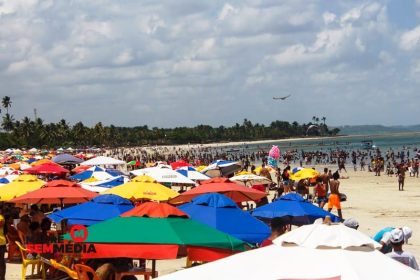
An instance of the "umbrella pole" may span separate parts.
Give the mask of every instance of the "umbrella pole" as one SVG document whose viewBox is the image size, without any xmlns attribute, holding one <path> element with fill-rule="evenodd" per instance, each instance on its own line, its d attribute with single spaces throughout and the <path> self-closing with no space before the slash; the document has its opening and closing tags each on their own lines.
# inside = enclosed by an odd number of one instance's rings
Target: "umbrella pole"
<svg viewBox="0 0 420 280">
<path fill-rule="evenodd" d="M 152 261 L 152 277 L 155 278 L 156 277 L 155 273 L 156 275 L 156 261 L 154 258 Z"/>
</svg>

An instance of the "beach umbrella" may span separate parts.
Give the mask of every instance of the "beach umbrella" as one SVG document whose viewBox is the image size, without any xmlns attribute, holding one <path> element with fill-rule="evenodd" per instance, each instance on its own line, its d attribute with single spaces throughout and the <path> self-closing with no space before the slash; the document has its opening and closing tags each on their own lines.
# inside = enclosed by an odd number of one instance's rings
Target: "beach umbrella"
<svg viewBox="0 0 420 280">
<path fill-rule="evenodd" d="M 250 173 L 248 174 L 243 174 L 231 177 L 230 180 L 246 186 L 259 185 L 267 184 L 271 184 L 273 182 L 265 177 L 261 176 L 260 176 Z"/>
<path fill-rule="evenodd" d="M 43 164 L 32 166 L 31 168 L 25 169 L 25 172 L 32 174 L 44 174 L 59 175 L 63 175 L 70 172 L 68 170 L 57 164 L 53 163 L 43 163 Z"/>
<path fill-rule="evenodd" d="M 30 192 L 23 195 L 10 200 L 10 202 L 15 203 L 50 204 L 71 204 L 83 202 L 87 201 L 98 195 L 93 192 L 84 189 L 77 183 L 65 180 L 53 180 L 48 182 L 43 186 L 39 189 Z"/>
<path fill-rule="evenodd" d="M 201 181 L 210 179 L 211 178 L 199 172 L 194 168 L 191 166 L 187 166 L 185 167 L 181 167 L 175 170 L 177 172 L 183 175 L 191 180 L 196 181 Z"/>
<path fill-rule="evenodd" d="M 60 154 L 52 158 L 52 161 L 59 164 L 78 164 L 82 162 L 83 162 L 83 160 L 72 155 L 68 154 Z"/>
<path fill-rule="evenodd" d="M 182 167 L 189 167 L 192 165 L 187 162 L 183 160 L 178 160 L 178 161 L 170 163 L 170 167 L 171 166 L 173 170 L 175 170 Z"/>
<path fill-rule="evenodd" d="M 171 169 L 162 167 L 151 167 L 149 168 L 139 169 L 131 171 L 129 172 L 132 174 L 137 176 L 146 175 L 151 177 L 155 179 L 157 182 L 162 183 L 180 184 L 187 185 L 195 185 L 196 183 L 190 179 L 183 175 Z"/>
<path fill-rule="evenodd" d="M 215 193 L 199 195 L 189 203 L 179 206 L 178 208 L 189 215 L 192 219 L 212 227 L 249 243 L 260 243 L 271 234 L 270 228 L 265 224 L 252 216 L 248 213 L 238 208 L 237 204 L 229 198 L 221 194 Z"/>
<path fill-rule="evenodd" d="M 19 177 L 19 175 L 17 174 L 10 174 L 12 175 L 8 175 L 4 177 L 1 177 L 0 180 L 0 184 L 5 185 L 10 183 L 15 180 L 15 179 Z"/>
<path fill-rule="evenodd" d="M 123 184 L 129 182 L 128 178 L 124 176 L 117 176 L 106 180 L 90 182 L 87 183 L 83 182 L 80 183 L 82 187 L 83 188 L 92 191 L 101 193 L 112 188 Z"/>
<path fill-rule="evenodd" d="M 334 232 L 340 225 L 318 225 L 322 227 L 333 227 L 334 229 L 321 231 L 328 232 L 328 237 L 335 241 L 331 244 L 325 238 L 318 243 L 308 246 L 304 243 L 295 243 L 293 236 L 299 230 L 309 231 L 307 238 L 312 239 L 311 230 L 318 237 L 316 228 L 309 226 L 303 226 L 281 236 L 274 240 L 275 244 L 261 248 L 241 253 L 210 263 L 179 271 L 157 278 L 162 280 L 195 279 L 259 279 L 264 280 L 285 279 L 340 280 L 354 280 L 375 279 L 388 280 L 399 279 L 412 280 L 420 278 L 420 273 L 396 261 L 374 249 L 378 244 L 362 233 L 352 229 L 346 235 L 342 235 L 342 229 L 338 229 L 338 237 Z M 343 244 L 334 242 L 341 239 Z"/>
<path fill-rule="evenodd" d="M 185 192 L 174 198 L 170 200 L 170 203 L 178 204 L 179 203 L 186 203 L 191 201 L 195 197 L 203 194 L 210 193 L 220 193 L 225 195 L 230 198 L 234 201 L 238 203 L 245 201 L 253 201 L 258 200 L 266 196 L 266 193 L 246 187 L 230 181 L 226 178 L 222 178 L 213 178 L 205 181 L 201 181 L 199 186 Z"/>
<path fill-rule="evenodd" d="M 6 167 L 1 167 L 0 170 L 0 176 L 6 176 L 4 175 L 14 174 L 17 170 L 8 166 L 4 166 Z"/>
<path fill-rule="evenodd" d="M 290 174 L 290 179 L 297 181 L 304 179 L 314 178 L 320 176 L 320 173 L 317 171 L 313 169 L 309 168 L 303 168 L 299 170 L 298 170 L 295 172 Z"/>
<path fill-rule="evenodd" d="M 102 156 L 98 156 L 88 160 L 81 163 L 79 164 L 82 165 L 96 166 L 101 165 L 126 165 L 126 162 L 121 160 L 115 159 L 110 157 Z"/>
<path fill-rule="evenodd" d="M 108 171 L 104 168 L 96 166 L 93 166 L 84 171 L 79 173 L 69 177 L 71 178 L 69 179 L 80 181 L 82 181 L 93 177 L 94 178 L 98 180 L 106 180 L 111 178 L 115 176 L 108 172 L 106 172 Z"/>
<path fill-rule="evenodd" d="M 14 198 L 24 194 L 40 188 L 46 183 L 33 175 L 24 174 L 19 176 L 15 180 L 8 184 L 7 184 L 0 188 L 0 201 L 8 201 Z"/>
<path fill-rule="evenodd" d="M 56 223 L 62 222 L 61 221 L 66 219 L 68 224 L 73 225 L 79 224 L 89 226 L 118 216 L 130 210 L 134 207 L 131 201 L 116 195 L 110 194 L 100 195 L 87 202 L 54 212 L 47 216 Z"/>
<path fill-rule="evenodd" d="M 174 259 L 177 257 L 179 246 L 190 246 L 204 248 L 213 248 L 227 251 L 231 253 L 238 251 L 244 250 L 246 244 L 242 241 L 208 226 L 188 218 L 187 214 L 176 208 L 165 203 L 147 202 L 126 212 L 118 217 L 95 224 L 89 227 L 87 239 L 83 242 L 95 244 L 96 253 L 91 253 L 83 254 L 82 258 L 108 258 L 121 257 L 155 259 Z M 65 235 L 64 239 L 70 239 L 69 235 Z"/>
<path fill-rule="evenodd" d="M 77 166 L 71 170 L 72 172 L 77 174 L 82 172 L 92 167 L 88 166 L 84 166 L 80 165 L 78 166 Z"/>
<path fill-rule="evenodd" d="M 266 219 L 271 219 L 276 217 L 280 217 L 285 219 L 289 223 L 295 225 L 300 225 L 309 224 L 313 223 L 316 219 L 323 218 L 330 216 L 332 221 L 339 222 L 340 218 L 325 210 L 303 199 L 303 197 L 296 193 L 288 193 L 277 200 L 273 202 L 259 207 L 253 210 L 252 215 L 255 217 Z"/>
<path fill-rule="evenodd" d="M 41 159 L 31 163 L 31 166 L 35 166 L 40 165 L 47 163 L 50 164 L 54 164 L 59 165 L 55 163 L 49 159 L 43 158 L 45 159 Z"/>
<path fill-rule="evenodd" d="M 110 189 L 101 194 L 115 194 L 128 199 L 137 200 L 147 200 L 162 201 L 166 201 L 178 195 L 178 193 L 165 186 L 160 184 L 154 179 L 148 176 L 144 175 L 142 176 L 138 176 L 134 178 L 129 182 Z"/>
<path fill-rule="evenodd" d="M 209 165 L 201 171 L 204 174 L 210 177 L 222 177 L 230 175 L 234 173 L 242 168 L 240 163 L 238 162 L 226 160 L 216 160 Z"/>
</svg>

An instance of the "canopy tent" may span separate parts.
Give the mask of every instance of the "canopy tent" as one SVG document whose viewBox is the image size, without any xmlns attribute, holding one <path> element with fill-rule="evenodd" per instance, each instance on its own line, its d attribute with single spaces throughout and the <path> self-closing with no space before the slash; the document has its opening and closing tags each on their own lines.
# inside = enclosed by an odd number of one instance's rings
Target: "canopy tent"
<svg viewBox="0 0 420 280">
<path fill-rule="evenodd" d="M 40 188 L 46 183 L 33 175 L 28 175 L 24 174 L 26 175 L 21 175 L 12 182 L 7 184 L 0 188 L 0 201 L 8 201 L 14 198 L 24 194 Z"/>
<path fill-rule="evenodd" d="M 193 202 L 179 206 L 178 208 L 188 214 L 192 219 L 231 235 L 239 239 L 249 243 L 260 243 L 271 234 L 271 230 L 267 225 L 250 215 L 249 213 L 239 209 L 235 202 L 222 194 L 214 193 L 199 195 L 191 201 Z"/>
<path fill-rule="evenodd" d="M 60 154 L 52 158 L 52 161 L 59 164 L 78 164 L 82 162 L 83 162 L 83 160 L 72 155 L 68 154 Z"/>
<path fill-rule="evenodd" d="M 259 218 L 270 219 L 277 217 L 281 217 L 285 219 L 288 223 L 295 225 L 301 225 L 313 223 L 316 219 L 323 218 L 330 216 L 332 221 L 339 222 L 340 218 L 325 210 L 303 199 L 303 197 L 296 193 L 290 193 L 280 197 L 277 201 L 261 206 L 253 210 L 252 215 Z"/>
<path fill-rule="evenodd" d="M 30 192 L 10 200 L 10 202 L 14 203 L 51 204 L 71 204 L 83 202 L 87 201 L 98 195 L 93 192 L 84 189 L 78 184 L 70 181 L 64 180 L 53 180 L 48 182 L 41 188 Z"/>
<path fill-rule="evenodd" d="M 109 157 L 103 156 L 99 156 L 94 158 L 93 158 L 83 162 L 80 164 L 83 165 L 96 166 L 100 165 L 104 166 L 111 165 L 126 165 L 126 162 L 121 160 L 116 159 Z"/>
<path fill-rule="evenodd" d="M 310 225 L 298 228 L 275 239 L 273 245 L 241 253 L 210 263 L 169 274 L 158 278 L 164 280 L 193 279 L 260 279 L 265 280 L 284 279 L 291 279 L 346 280 L 379 279 L 383 280 L 402 279 L 412 280 L 420 278 L 420 273 L 394 260 L 374 249 L 379 245 L 364 234 L 352 229 L 342 229 L 343 225 Z M 315 227 L 331 227 L 331 229 L 323 229 L 319 230 Z M 306 239 L 311 240 L 316 243 L 308 244 Z M 323 235 L 320 242 L 319 235 L 322 231 Z M 306 234 L 299 232 L 304 230 Z"/>
<path fill-rule="evenodd" d="M 145 175 L 149 176 L 153 178 L 158 182 L 161 183 L 182 184 L 195 185 L 196 183 L 190 179 L 180 173 L 168 168 L 155 167 L 151 167 L 149 168 L 139 169 L 131 171 L 129 172 L 132 174 L 138 176 Z"/>
<path fill-rule="evenodd" d="M 186 166 L 188 167 L 181 167 L 175 170 L 177 172 L 183 175 L 191 180 L 196 181 L 201 181 L 210 179 L 210 177 L 199 172 L 194 168 L 190 166 Z"/>
<path fill-rule="evenodd" d="M 246 187 L 230 181 L 226 178 L 214 178 L 201 182 L 199 186 L 187 191 L 172 199 L 171 199 L 170 203 L 176 204 L 181 203 L 186 203 L 191 201 L 195 197 L 207 193 L 220 193 L 225 195 L 230 198 L 235 202 L 252 201 L 258 200 L 266 196 L 266 193 Z"/>
<path fill-rule="evenodd" d="M 115 194 L 128 199 L 139 200 L 145 200 L 166 201 L 178 195 L 178 193 L 156 182 L 156 180 L 148 176 L 138 176 L 134 178 L 129 182 L 119 186 L 109 189 L 101 194 Z"/>
<path fill-rule="evenodd" d="M 61 222 L 63 220 L 67 220 L 67 223 L 71 225 L 80 224 L 88 226 L 116 217 L 130 210 L 134 207 L 131 201 L 112 194 L 108 194 L 104 195 L 100 195 L 87 202 L 51 213 L 48 217 L 57 223 Z"/>
<path fill-rule="evenodd" d="M 241 164 L 238 162 L 226 160 L 216 160 L 209 165 L 201 171 L 204 174 L 210 177 L 222 177 L 230 175 L 241 169 Z"/>
</svg>

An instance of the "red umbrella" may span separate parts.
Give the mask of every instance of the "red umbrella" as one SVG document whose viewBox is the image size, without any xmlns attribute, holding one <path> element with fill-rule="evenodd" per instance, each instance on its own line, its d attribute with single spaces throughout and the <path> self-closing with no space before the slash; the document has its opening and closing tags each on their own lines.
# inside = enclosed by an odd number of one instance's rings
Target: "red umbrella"
<svg viewBox="0 0 420 280">
<path fill-rule="evenodd" d="M 174 204 L 190 202 L 193 198 L 202 194 L 209 193 L 220 193 L 230 198 L 234 201 L 238 203 L 245 201 L 255 201 L 260 199 L 266 196 L 266 193 L 254 189 L 248 188 L 242 185 L 232 182 L 226 178 L 217 177 L 204 181 L 202 181 L 199 186 L 187 191 L 172 199 L 169 202 Z"/>
<path fill-rule="evenodd" d="M 54 180 L 49 182 L 41 188 L 18 197 L 14 199 L 10 200 L 10 202 L 15 203 L 29 203 L 38 204 L 42 203 L 47 204 L 68 204 L 79 203 L 87 201 L 93 198 L 99 194 L 84 189 L 78 184 L 70 181 L 64 180 Z"/>
<path fill-rule="evenodd" d="M 72 172 L 76 173 L 80 173 L 90 168 L 91 168 L 91 166 L 85 165 L 81 165 L 79 166 L 78 166 L 73 169 L 72 168 Z"/>
<path fill-rule="evenodd" d="M 173 170 L 175 170 L 181 167 L 192 166 L 192 165 L 187 162 L 183 160 L 179 160 L 175 162 L 173 162 L 170 164 Z"/>
<path fill-rule="evenodd" d="M 25 172 L 32 174 L 44 174 L 63 175 L 70 172 L 68 170 L 57 164 L 53 163 L 45 163 L 43 164 L 34 166 L 25 170 Z"/>
</svg>

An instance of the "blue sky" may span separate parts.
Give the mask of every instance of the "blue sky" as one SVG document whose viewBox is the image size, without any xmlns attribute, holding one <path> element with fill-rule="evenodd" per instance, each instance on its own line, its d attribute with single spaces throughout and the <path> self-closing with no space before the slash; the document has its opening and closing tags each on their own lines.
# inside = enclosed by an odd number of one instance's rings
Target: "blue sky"
<svg viewBox="0 0 420 280">
<path fill-rule="evenodd" d="M 231 125 L 244 119 L 267 124 L 274 120 L 309 122 L 314 115 L 327 118 L 327 123 L 333 125 L 372 124 L 418 124 L 420 74 L 420 0 L 359 1 L 257 0 L 227 1 L 204 1 L 188 0 L 166 1 L 104 1 L 0 0 L 0 68 L 1 96 L 7 95 L 12 98 L 12 113 L 18 120 L 26 115 L 32 117 L 34 107 L 45 122 L 56 122 L 63 117 L 73 124 L 79 120 L 90 126 L 98 121 L 121 126 L 148 125 L 162 127 L 191 126 L 199 124 Z M 284 101 L 274 101 L 271 97 L 290 94 L 290 98 Z"/>
</svg>

